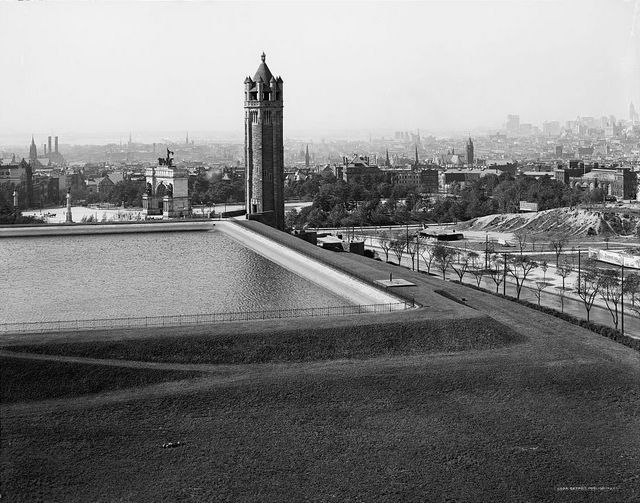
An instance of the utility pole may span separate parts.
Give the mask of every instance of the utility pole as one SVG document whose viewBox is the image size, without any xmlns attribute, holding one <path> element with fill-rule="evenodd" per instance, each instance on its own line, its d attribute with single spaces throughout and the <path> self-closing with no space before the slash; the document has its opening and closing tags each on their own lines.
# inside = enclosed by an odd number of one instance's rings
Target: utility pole
<svg viewBox="0 0 640 503">
<path fill-rule="evenodd" d="M 503 295 L 506 296 L 506 286 L 507 266 L 507 255 L 508 254 L 504 253 L 504 264 L 503 283 Z"/>
</svg>

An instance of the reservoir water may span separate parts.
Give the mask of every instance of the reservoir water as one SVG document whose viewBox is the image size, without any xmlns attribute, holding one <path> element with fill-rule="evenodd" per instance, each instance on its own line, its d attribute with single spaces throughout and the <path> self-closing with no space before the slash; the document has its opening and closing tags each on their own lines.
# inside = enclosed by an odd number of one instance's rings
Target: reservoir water
<svg viewBox="0 0 640 503">
<path fill-rule="evenodd" d="M 14 238 L 0 238 L 0 322 L 18 323 L 23 322 L 208 313 L 351 305 L 349 301 L 312 283 L 239 244 L 226 234 L 215 232 L 184 232 Z"/>
</svg>

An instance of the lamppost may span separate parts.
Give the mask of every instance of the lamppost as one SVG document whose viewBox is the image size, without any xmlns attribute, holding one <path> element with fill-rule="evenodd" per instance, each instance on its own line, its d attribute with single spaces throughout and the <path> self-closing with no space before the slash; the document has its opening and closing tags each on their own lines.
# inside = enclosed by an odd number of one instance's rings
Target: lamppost
<svg viewBox="0 0 640 503">
<path fill-rule="evenodd" d="M 624 334 L 624 259 L 625 258 L 621 257 L 621 330 L 623 336 Z"/>
<path fill-rule="evenodd" d="M 420 272 L 419 266 L 420 264 L 419 244 L 419 241 L 420 231 L 416 232 L 416 253 L 417 267 L 417 271 Z"/>
<path fill-rule="evenodd" d="M 488 270 L 488 231 L 485 231 L 485 270 Z"/>
<path fill-rule="evenodd" d="M 504 253 L 503 256 L 504 261 L 503 280 L 503 295 L 506 296 L 506 286 L 507 266 L 507 253 Z"/>
<path fill-rule="evenodd" d="M 580 294 L 581 276 L 581 250 L 578 246 L 578 294 Z"/>
</svg>

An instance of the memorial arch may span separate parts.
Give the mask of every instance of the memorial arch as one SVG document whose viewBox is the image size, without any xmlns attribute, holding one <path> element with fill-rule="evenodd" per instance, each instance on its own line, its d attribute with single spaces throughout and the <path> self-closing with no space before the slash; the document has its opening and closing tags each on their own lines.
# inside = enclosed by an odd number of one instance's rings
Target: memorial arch
<svg viewBox="0 0 640 503">
<path fill-rule="evenodd" d="M 167 149 L 167 158 L 158 158 L 158 165 L 150 167 L 145 171 L 146 183 L 146 190 L 142 197 L 143 207 L 143 213 L 147 216 L 162 216 L 162 218 L 171 218 L 187 216 L 191 213 L 190 200 L 188 196 L 188 172 L 184 169 L 173 166 L 172 152 Z"/>
</svg>

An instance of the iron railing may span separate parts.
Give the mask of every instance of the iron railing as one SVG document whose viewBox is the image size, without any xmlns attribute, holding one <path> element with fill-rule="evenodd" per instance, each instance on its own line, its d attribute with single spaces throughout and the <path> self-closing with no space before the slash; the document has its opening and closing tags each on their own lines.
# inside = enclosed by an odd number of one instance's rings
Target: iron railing
<svg viewBox="0 0 640 503">
<path fill-rule="evenodd" d="M 125 329 L 155 327 L 168 327 L 202 325 L 225 322 L 261 320 L 291 318 L 339 316 L 369 313 L 387 313 L 412 307 L 412 302 L 405 302 L 363 305 L 354 305 L 251 311 L 244 311 L 198 314 L 137 317 L 107 318 L 97 319 L 48 321 L 15 323 L 0 323 L 0 334 L 21 333 L 39 333 L 77 331 L 108 329 Z"/>
</svg>

